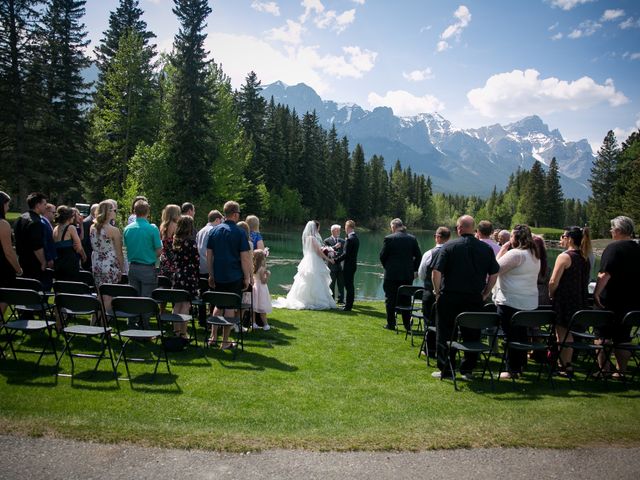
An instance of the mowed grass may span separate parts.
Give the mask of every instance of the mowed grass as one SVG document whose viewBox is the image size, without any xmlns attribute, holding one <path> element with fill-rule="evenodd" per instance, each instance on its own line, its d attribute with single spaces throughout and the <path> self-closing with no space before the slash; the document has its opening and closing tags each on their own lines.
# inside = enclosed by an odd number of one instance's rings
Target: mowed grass
<svg viewBox="0 0 640 480">
<path fill-rule="evenodd" d="M 514 389 L 509 382 L 500 382 L 492 392 L 488 380 L 461 384 L 461 391 L 455 393 L 451 381 L 434 380 L 423 359 L 417 360 L 418 346 L 412 347 L 403 337 L 382 329 L 385 308 L 381 302 L 359 303 L 353 313 L 275 310 L 270 317 L 274 330 L 249 333 L 244 352 L 234 360 L 229 352 L 208 350 L 205 357 L 199 348 L 171 354 L 171 376 L 162 364 L 154 381 L 151 377 L 152 365 L 132 365 L 133 383 L 114 381 L 105 362 L 94 377 L 89 376 L 93 360 L 77 359 L 77 379 L 53 376 L 53 356 L 47 357 L 38 371 L 33 368 L 36 355 L 21 353 L 18 361 L 0 360 L 0 431 L 5 433 L 57 436 L 105 442 L 132 442 L 146 445 L 236 451 L 282 448 L 321 450 L 415 450 L 464 447 L 581 447 L 591 445 L 640 445 L 640 408 L 638 383 L 631 387 L 615 382 L 576 381 L 558 380 L 555 391 L 547 382 L 520 381 Z M 62 360 L 62 372 L 69 373 L 69 359 Z M 120 375 L 124 376 L 124 365 L 119 366 Z"/>
</svg>

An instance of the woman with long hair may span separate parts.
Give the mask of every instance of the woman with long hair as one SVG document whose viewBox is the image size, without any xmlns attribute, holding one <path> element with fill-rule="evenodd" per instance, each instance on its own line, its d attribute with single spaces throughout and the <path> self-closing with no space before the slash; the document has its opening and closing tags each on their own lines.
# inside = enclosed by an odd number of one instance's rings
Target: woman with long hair
<svg viewBox="0 0 640 480">
<path fill-rule="evenodd" d="M 563 341 L 573 342 L 573 337 L 568 329 L 573 314 L 577 311 L 588 307 L 588 288 L 590 267 L 589 256 L 591 252 L 591 242 L 588 228 L 573 227 L 566 227 L 561 237 L 561 246 L 567 249 L 557 257 L 549 283 L 549 296 L 552 302 L 552 306 L 557 315 L 556 322 L 556 335 L 559 343 Z M 559 353 L 559 366 L 563 375 L 572 376 L 574 371 L 571 363 L 573 348 L 564 348 Z"/>
<path fill-rule="evenodd" d="M 520 224 L 514 227 L 511 233 L 509 242 L 503 245 L 497 256 L 497 260 L 500 267 L 496 287 L 494 299 L 503 329 L 509 341 L 527 341 L 527 330 L 523 327 L 511 327 L 511 319 L 515 313 L 522 310 L 535 310 L 538 305 L 538 296 L 537 281 L 540 268 L 540 254 L 528 225 Z M 527 359 L 526 352 L 510 349 L 507 353 L 507 371 L 501 373 L 501 378 L 512 378 L 520 375 Z"/>
<path fill-rule="evenodd" d="M 75 227 L 76 213 L 73 208 L 63 205 L 57 208 L 54 220 L 56 225 L 53 231 L 53 238 L 57 256 L 54 262 L 55 279 L 60 280 L 77 281 L 79 278 L 80 260 L 85 261 L 86 255 L 82 246 L 80 237 Z"/>
<path fill-rule="evenodd" d="M 122 247 L 122 236 L 120 230 L 112 224 L 115 219 L 117 211 L 113 203 L 109 200 L 104 200 L 99 204 L 93 224 L 90 228 L 90 238 L 92 249 L 92 271 L 96 287 L 97 288 L 106 283 L 119 283 L 121 278 L 124 267 L 124 261 Z M 102 299 L 105 310 L 111 311 L 111 297 L 104 296 Z"/>
<path fill-rule="evenodd" d="M 0 191 L 0 288 L 5 287 L 11 287 L 16 276 L 22 276 L 23 271 L 19 264 L 16 253 L 12 246 L 12 233 L 10 224 L 6 221 L 6 215 L 9 209 L 11 198 L 4 192 Z M 6 306 L 5 304 L 0 304 L 0 316 L 2 315 Z"/>
<path fill-rule="evenodd" d="M 199 284 L 199 268 L 200 266 L 199 255 L 195 238 L 196 231 L 193 218 L 188 215 L 181 215 L 178 219 L 172 243 L 173 255 L 175 269 L 171 278 L 172 282 L 172 288 L 177 289 L 186 290 L 191 294 L 192 298 L 197 296 Z M 189 302 L 181 302 L 174 305 L 173 310 L 173 314 L 189 314 Z M 187 323 L 175 323 L 174 326 L 176 334 L 184 338 L 187 337 Z"/>
<path fill-rule="evenodd" d="M 159 227 L 162 246 L 159 268 L 159 274 L 171 279 L 175 270 L 175 264 L 173 250 L 173 246 L 174 236 L 176 231 L 177 223 L 181 216 L 181 210 L 180 206 L 173 204 L 168 204 L 162 211 L 160 229 Z"/>
</svg>

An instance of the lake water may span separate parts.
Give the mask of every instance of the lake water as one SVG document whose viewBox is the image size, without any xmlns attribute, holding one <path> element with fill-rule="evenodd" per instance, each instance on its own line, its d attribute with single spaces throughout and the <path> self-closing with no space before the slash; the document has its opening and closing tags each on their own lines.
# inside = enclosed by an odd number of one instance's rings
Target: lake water
<svg viewBox="0 0 640 480">
<path fill-rule="evenodd" d="M 272 273 L 269 283 L 269 290 L 272 295 L 286 295 L 292 283 L 297 270 L 297 266 L 302 257 L 301 246 L 301 229 L 300 232 L 262 232 L 266 246 L 270 248 L 270 255 L 268 259 L 268 266 Z M 358 259 L 358 267 L 355 278 L 356 299 L 379 300 L 384 299 L 384 294 L 382 286 L 383 278 L 383 270 L 379 260 L 379 253 L 382 246 L 384 237 L 389 232 L 358 232 L 360 243 Z M 433 231 L 416 231 L 411 233 L 415 235 L 423 253 L 435 245 Z M 550 267 L 551 269 L 560 250 L 548 250 Z M 324 236 L 329 236 L 329 232 L 322 231 Z M 419 284 L 418 279 L 415 284 Z"/>
</svg>

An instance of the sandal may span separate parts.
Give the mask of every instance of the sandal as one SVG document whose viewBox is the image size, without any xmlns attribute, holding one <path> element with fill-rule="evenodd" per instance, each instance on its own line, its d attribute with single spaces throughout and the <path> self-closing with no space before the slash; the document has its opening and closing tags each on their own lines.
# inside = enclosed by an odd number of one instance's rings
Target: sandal
<svg viewBox="0 0 640 480">
<path fill-rule="evenodd" d="M 230 342 L 225 345 L 223 345 L 219 348 L 222 350 L 227 350 L 235 348 L 236 344 L 234 342 Z"/>
<path fill-rule="evenodd" d="M 213 346 L 217 344 L 217 339 L 215 339 L 209 338 L 206 343 L 209 347 Z"/>
<path fill-rule="evenodd" d="M 559 376 L 567 378 L 573 378 L 574 376 L 574 371 L 573 367 L 570 362 L 565 365 L 566 366 L 560 368 L 559 373 L 558 371 Z"/>
</svg>

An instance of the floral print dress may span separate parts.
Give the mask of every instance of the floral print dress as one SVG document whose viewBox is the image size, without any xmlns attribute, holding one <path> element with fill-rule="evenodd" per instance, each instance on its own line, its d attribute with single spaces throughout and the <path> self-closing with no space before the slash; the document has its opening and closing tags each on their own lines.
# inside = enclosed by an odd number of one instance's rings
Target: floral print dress
<svg viewBox="0 0 640 480">
<path fill-rule="evenodd" d="M 162 239 L 162 246 L 159 265 L 159 274 L 168 278 L 171 279 L 176 270 L 175 259 L 175 255 L 173 249 L 173 237 L 166 237 Z"/>
<path fill-rule="evenodd" d="M 120 281 L 121 273 L 113 243 L 111 239 L 107 237 L 106 232 L 104 228 L 99 231 L 95 228 L 91 228 L 90 233 L 90 238 L 92 249 L 91 260 L 92 258 L 92 271 L 96 287 L 106 283 L 117 283 Z"/>
<path fill-rule="evenodd" d="M 200 264 L 199 255 L 195 239 L 191 238 L 177 241 L 173 246 L 173 255 L 175 270 L 172 276 L 172 285 L 174 289 L 181 289 L 189 291 L 193 297 L 197 296 L 199 284 L 199 270 Z"/>
</svg>

